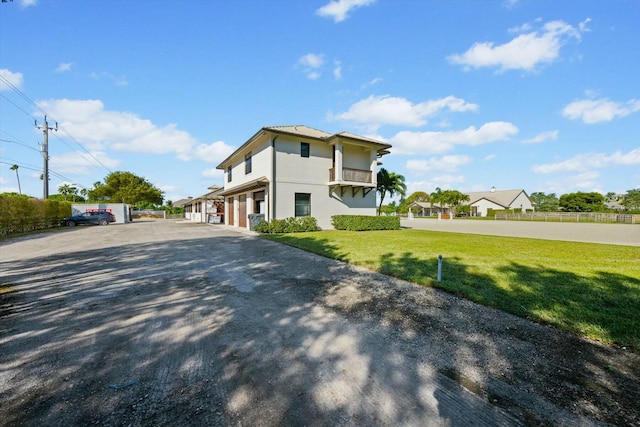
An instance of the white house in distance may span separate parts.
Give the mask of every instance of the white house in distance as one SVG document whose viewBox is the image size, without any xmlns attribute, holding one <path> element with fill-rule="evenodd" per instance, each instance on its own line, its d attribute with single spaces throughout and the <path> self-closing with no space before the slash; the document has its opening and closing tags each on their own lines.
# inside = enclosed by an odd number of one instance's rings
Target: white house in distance
<svg viewBox="0 0 640 427">
<path fill-rule="evenodd" d="M 490 191 L 465 193 L 471 198 L 466 204 L 471 206 L 471 216 L 486 216 L 488 209 L 502 210 L 507 209 L 519 209 L 523 212 L 534 210 L 534 205 L 528 195 L 523 189 L 507 190 L 497 190 L 493 187 Z"/>
<path fill-rule="evenodd" d="M 184 200 L 178 200 L 173 206 L 184 207 L 184 217 L 194 222 L 222 223 L 224 215 L 224 199 L 220 194 L 224 188 L 214 185 L 208 188 L 209 192 L 201 196 Z"/>
<path fill-rule="evenodd" d="M 489 191 L 464 193 L 469 196 L 469 202 L 462 203 L 471 207 L 470 216 L 487 216 L 488 209 L 500 210 L 511 209 L 519 209 L 523 212 L 534 210 L 534 205 L 525 191 L 521 189 L 511 190 L 497 190 L 493 188 Z M 411 212 L 420 214 L 422 216 L 434 216 L 438 214 L 450 214 L 450 207 L 442 207 L 438 204 L 432 204 L 429 202 L 415 202 L 409 207 Z"/>
<path fill-rule="evenodd" d="M 376 215 L 377 160 L 389 151 L 391 145 L 372 139 L 345 132 L 333 134 L 305 126 L 304 125 L 263 127 L 216 168 L 224 170 L 224 190 L 218 194 L 224 197 L 224 223 L 234 227 L 250 228 L 249 215 L 258 214 L 266 220 L 308 216 L 315 217 L 320 228 L 331 228 L 331 216 L 339 214 Z"/>
</svg>

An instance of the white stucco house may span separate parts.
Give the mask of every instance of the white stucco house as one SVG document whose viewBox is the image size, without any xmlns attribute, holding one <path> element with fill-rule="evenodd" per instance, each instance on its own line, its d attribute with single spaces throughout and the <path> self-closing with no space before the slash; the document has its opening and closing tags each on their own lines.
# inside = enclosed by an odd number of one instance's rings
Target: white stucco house
<svg viewBox="0 0 640 427">
<path fill-rule="evenodd" d="M 224 224 L 237 227 L 250 228 L 249 215 L 260 214 L 267 220 L 306 216 L 314 216 L 322 229 L 331 228 L 331 216 L 339 214 L 376 215 L 376 180 L 378 159 L 389 152 L 390 145 L 380 141 L 346 132 L 333 134 L 305 126 L 263 127 L 216 167 L 224 171 L 224 190 L 219 193 L 224 199 Z"/>
<path fill-rule="evenodd" d="M 523 189 L 505 190 L 497 190 L 493 187 L 490 191 L 465 193 L 471 198 L 465 203 L 470 206 L 472 216 L 487 216 L 488 209 L 502 210 L 507 209 L 519 209 L 523 212 L 534 210 L 534 205 L 528 195 Z"/>
<path fill-rule="evenodd" d="M 185 218 L 193 222 L 210 223 L 222 223 L 224 215 L 224 199 L 220 194 L 224 189 L 216 184 L 208 188 L 209 192 L 203 195 L 197 197 L 179 201 L 179 206 L 184 208 L 184 214 Z"/>
</svg>

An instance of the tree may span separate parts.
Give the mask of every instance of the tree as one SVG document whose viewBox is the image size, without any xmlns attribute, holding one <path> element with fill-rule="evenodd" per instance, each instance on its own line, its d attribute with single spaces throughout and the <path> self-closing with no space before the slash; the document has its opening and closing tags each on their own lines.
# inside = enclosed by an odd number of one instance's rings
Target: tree
<svg viewBox="0 0 640 427">
<path fill-rule="evenodd" d="M 72 196 L 72 200 L 75 201 L 75 196 L 78 192 L 77 188 L 68 184 L 63 184 L 58 188 L 58 192 L 64 196 L 64 200 L 66 201 L 67 200 L 67 196 Z"/>
<path fill-rule="evenodd" d="M 13 164 L 10 169 L 15 171 L 16 173 L 17 181 L 19 189 L 19 193 L 21 196 L 21 186 L 18 171 L 19 166 L 17 164 Z"/>
<path fill-rule="evenodd" d="M 385 168 L 381 168 L 377 175 L 377 190 L 380 194 L 380 202 L 378 210 L 378 214 L 380 214 L 384 198 L 388 193 L 391 198 L 396 193 L 402 196 L 404 196 L 406 192 L 405 176 L 392 172 L 388 172 Z"/>
<path fill-rule="evenodd" d="M 464 202 L 470 200 L 470 196 L 457 190 L 445 190 L 442 194 L 444 203 L 451 207 L 452 215 L 456 216 L 455 215 L 457 207 Z"/>
<path fill-rule="evenodd" d="M 625 208 L 627 210 L 640 210 L 640 188 L 636 189 L 628 190 L 626 194 L 624 195 L 621 203 Z"/>
<path fill-rule="evenodd" d="M 102 201 L 107 201 L 113 203 L 124 203 L 136 206 L 144 203 L 156 205 L 161 205 L 163 200 L 164 193 L 145 179 L 130 172 L 117 171 L 111 173 L 104 179 L 104 183 L 94 183 L 94 188 L 88 191 L 89 200 Z"/>
<path fill-rule="evenodd" d="M 439 205 L 442 207 L 449 206 L 451 210 L 451 214 L 455 215 L 456 208 L 464 201 L 470 201 L 470 196 L 457 190 L 446 190 L 442 191 L 438 186 L 432 194 L 431 192 L 431 202 Z"/>
<path fill-rule="evenodd" d="M 545 212 L 549 212 L 558 211 L 560 206 L 559 204 L 559 200 L 555 193 L 546 194 L 543 192 L 533 192 L 530 198 L 536 205 L 535 207 L 536 211 Z"/>
<path fill-rule="evenodd" d="M 560 207 L 565 211 L 570 212 L 603 212 L 605 208 L 604 202 L 606 201 L 602 194 L 595 192 L 576 192 L 562 195 L 559 200 Z"/>
</svg>

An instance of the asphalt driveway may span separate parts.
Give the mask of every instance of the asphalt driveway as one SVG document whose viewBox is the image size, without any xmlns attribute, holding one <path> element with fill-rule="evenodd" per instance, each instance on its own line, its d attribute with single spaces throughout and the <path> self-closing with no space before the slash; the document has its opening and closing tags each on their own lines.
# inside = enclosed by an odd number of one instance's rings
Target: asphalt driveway
<svg viewBox="0 0 640 427">
<path fill-rule="evenodd" d="M 414 285 L 222 227 L 159 220 L 101 227 L 86 227 L 0 242 L 0 426 L 74 425 L 258 425 L 262 426 L 291 425 L 416 425 L 632 425 L 640 423 L 640 357 L 621 349 L 607 348 L 434 290 Z"/>
</svg>

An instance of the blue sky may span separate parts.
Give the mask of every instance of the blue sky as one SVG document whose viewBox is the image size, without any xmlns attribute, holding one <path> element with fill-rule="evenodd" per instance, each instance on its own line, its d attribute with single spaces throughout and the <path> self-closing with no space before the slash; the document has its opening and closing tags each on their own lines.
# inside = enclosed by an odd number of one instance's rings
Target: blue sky
<svg viewBox="0 0 640 427">
<path fill-rule="evenodd" d="M 128 1 L 16 0 L 0 4 L 0 192 L 19 190 L 12 165 L 18 163 L 22 192 L 41 198 L 42 132 L 33 126 L 36 119 L 41 126 L 45 112 L 58 131 L 50 133 L 50 195 L 66 183 L 89 188 L 113 171 L 130 171 L 154 183 L 171 200 L 204 194 L 210 185 L 224 183 L 216 165 L 263 126 L 303 124 L 330 132 L 348 131 L 386 141 L 394 147 L 382 160 L 385 169 L 404 175 L 409 191 L 433 192 L 436 187 L 466 191 L 519 188 L 561 194 L 577 191 L 623 192 L 640 187 L 640 1 L 475 0 L 344 0 Z"/>
</svg>

